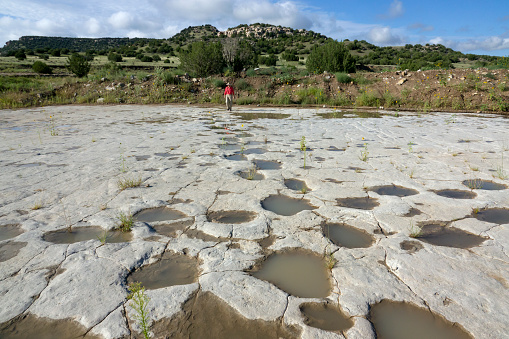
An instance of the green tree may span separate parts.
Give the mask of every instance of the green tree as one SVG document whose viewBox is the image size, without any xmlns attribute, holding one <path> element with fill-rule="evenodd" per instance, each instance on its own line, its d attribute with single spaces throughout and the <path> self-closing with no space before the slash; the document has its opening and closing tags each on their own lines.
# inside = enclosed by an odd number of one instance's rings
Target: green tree
<svg viewBox="0 0 509 339">
<path fill-rule="evenodd" d="M 201 40 L 190 45 L 187 50 L 182 50 L 180 54 L 181 68 L 187 72 L 199 76 L 206 76 L 221 73 L 222 70 L 225 64 L 222 53 L 222 46 L 220 42 L 214 43 L 206 43 Z"/>
<path fill-rule="evenodd" d="M 44 74 L 50 74 L 52 73 L 52 69 L 45 63 L 41 61 L 35 61 L 33 65 L 32 66 L 33 71 L 37 73 Z"/>
<path fill-rule="evenodd" d="M 306 63 L 306 67 L 309 72 L 322 73 L 325 71 L 333 73 L 340 72 L 345 72 L 349 73 L 354 72 L 356 68 L 355 64 L 355 60 L 350 54 L 343 42 L 331 41 L 323 45 L 314 47 L 307 59 Z"/>
<path fill-rule="evenodd" d="M 109 61 L 118 62 L 122 62 L 123 60 L 121 55 L 113 52 L 110 52 L 108 55 L 108 59 Z"/>
<path fill-rule="evenodd" d="M 23 50 L 19 50 L 14 54 L 16 55 L 14 55 L 16 59 L 21 60 L 25 60 L 27 58 L 25 52 Z"/>
<path fill-rule="evenodd" d="M 85 60 L 87 59 L 81 55 L 77 53 L 73 53 L 72 55 L 68 57 L 66 67 L 67 69 L 78 77 L 83 77 L 88 75 L 91 66 L 89 61 Z"/>
</svg>

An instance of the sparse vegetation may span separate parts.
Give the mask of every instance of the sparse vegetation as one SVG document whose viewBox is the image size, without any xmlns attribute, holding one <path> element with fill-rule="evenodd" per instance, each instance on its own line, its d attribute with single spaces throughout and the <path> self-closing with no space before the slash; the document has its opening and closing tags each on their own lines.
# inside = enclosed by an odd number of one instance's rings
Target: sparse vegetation
<svg viewBox="0 0 509 339">
<path fill-rule="evenodd" d="M 122 178 L 117 181 L 117 185 L 120 191 L 122 191 L 129 188 L 133 188 L 138 187 L 140 186 L 142 182 L 142 178 L 140 177 L 136 178 Z"/>
<path fill-rule="evenodd" d="M 126 298 L 130 301 L 129 305 L 133 310 L 135 314 L 133 318 L 138 322 L 141 329 L 143 335 L 145 339 L 150 339 L 149 330 L 149 324 L 150 320 L 147 307 L 150 299 L 146 294 L 145 289 L 139 282 L 129 284 L 128 289 L 130 293 Z"/>
<path fill-rule="evenodd" d="M 134 219 L 133 215 L 129 212 L 125 213 L 124 212 L 120 212 L 117 216 L 116 218 L 118 222 L 118 227 L 120 231 L 125 232 L 130 232 L 134 224 Z"/>
</svg>

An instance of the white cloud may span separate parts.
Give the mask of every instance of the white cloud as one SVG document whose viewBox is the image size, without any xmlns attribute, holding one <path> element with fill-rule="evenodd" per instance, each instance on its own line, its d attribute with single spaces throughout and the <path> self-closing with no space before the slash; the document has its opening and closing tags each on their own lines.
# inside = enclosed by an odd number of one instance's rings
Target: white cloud
<svg viewBox="0 0 509 339">
<path fill-rule="evenodd" d="M 127 12 L 123 11 L 121 11 L 115 13 L 108 18 L 108 21 L 114 28 L 119 29 L 126 29 L 130 27 L 133 23 L 133 18 L 131 14 Z"/>
<path fill-rule="evenodd" d="M 387 13 L 379 15 L 380 18 L 385 19 L 392 19 L 400 17 L 404 14 L 405 11 L 403 7 L 403 3 L 402 2 L 398 0 L 394 0 L 390 5 Z"/>
<path fill-rule="evenodd" d="M 418 30 L 420 33 L 433 31 L 435 29 L 434 26 L 430 25 L 425 25 L 422 23 L 418 22 L 408 26 L 408 29 L 414 30 Z"/>
<path fill-rule="evenodd" d="M 313 22 L 305 15 L 295 2 L 289 1 L 284 1 L 273 3 L 266 0 L 262 0 L 260 1 L 240 2 L 236 4 L 233 11 L 233 15 L 238 21 L 246 23 L 253 23 L 258 22 L 269 23 L 277 25 L 288 26 L 298 29 L 303 28 L 309 29 Z"/>
<path fill-rule="evenodd" d="M 429 42 L 433 44 L 441 44 L 450 48 L 464 52 L 479 51 L 494 51 L 498 50 L 509 49 L 509 38 L 503 38 L 499 36 L 493 36 L 482 39 L 456 40 L 441 38 L 443 37 L 437 37 L 430 40 Z"/>
<path fill-rule="evenodd" d="M 94 18 L 90 18 L 85 22 L 86 34 L 88 36 L 93 36 L 99 34 L 102 30 L 102 28 L 98 20 Z"/>
<path fill-rule="evenodd" d="M 390 27 L 377 27 L 370 30 L 368 34 L 369 39 L 372 43 L 376 44 L 385 45 L 397 45 L 402 43 L 403 39 L 399 36 L 394 34 Z"/>
</svg>

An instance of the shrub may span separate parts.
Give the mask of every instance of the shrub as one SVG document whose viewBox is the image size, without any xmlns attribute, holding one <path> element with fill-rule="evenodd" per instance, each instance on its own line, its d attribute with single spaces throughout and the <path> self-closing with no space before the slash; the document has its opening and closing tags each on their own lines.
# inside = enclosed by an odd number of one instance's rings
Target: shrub
<svg viewBox="0 0 509 339">
<path fill-rule="evenodd" d="M 214 43 L 206 43 L 201 40 L 190 45 L 187 50 L 183 50 L 180 54 L 181 68 L 190 73 L 202 77 L 220 73 L 225 65 L 224 58 L 223 60 L 222 46 L 220 42 Z"/>
<path fill-rule="evenodd" d="M 342 72 L 339 72 L 335 74 L 336 78 L 339 83 L 345 83 L 343 84 L 349 83 L 353 81 L 351 77 L 346 73 Z"/>
<path fill-rule="evenodd" d="M 16 59 L 21 60 L 25 60 L 27 58 L 25 52 L 23 50 L 19 50 L 14 54 L 16 55 L 14 55 Z"/>
<path fill-rule="evenodd" d="M 234 85 L 236 89 L 242 90 L 246 90 L 250 88 L 251 86 L 247 81 L 243 79 L 240 79 L 236 81 Z"/>
<path fill-rule="evenodd" d="M 255 70 L 252 68 L 248 69 L 246 72 L 246 76 L 251 77 L 253 77 L 257 75 Z"/>
<path fill-rule="evenodd" d="M 226 84 L 222 79 L 216 78 L 212 78 L 211 80 L 214 87 L 223 88 L 227 85 Z"/>
<path fill-rule="evenodd" d="M 45 63 L 41 61 L 35 61 L 33 65 L 32 66 L 33 71 L 37 73 L 44 74 L 50 74 L 52 73 L 52 69 Z"/>
<path fill-rule="evenodd" d="M 152 62 L 153 60 L 153 58 L 149 56 L 145 55 L 140 59 L 143 62 Z"/>
<path fill-rule="evenodd" d="M 351 73 L 355 72 L 356 67 L 355 64 L 355 59 L 351 56 L 349 51 L 342 42 L 332 41 L 323 45 L 314 47 L 307 59 L 306 64 L 308 71 L 316 73 L 322 73 L 325 71 L 334 73 L 337 72 L 346 72 Z"/>
<path fill-rule="evenodd" d="M 91 66 L 89 61 L 87 61 L 84 57 L 77 53 L 73 53 L 72 55 L 68 57 L 67 62 L 66 68 L 78 77 L 83 77 L 88 75 Z"/>
<path fill-rule="evenodd" d="M 108 60 L 114 62 L 122 62 L 122 60 L 123 60 L 121 55 L 113 52 L 110 52 L 108 56 Z"/>
</svg>

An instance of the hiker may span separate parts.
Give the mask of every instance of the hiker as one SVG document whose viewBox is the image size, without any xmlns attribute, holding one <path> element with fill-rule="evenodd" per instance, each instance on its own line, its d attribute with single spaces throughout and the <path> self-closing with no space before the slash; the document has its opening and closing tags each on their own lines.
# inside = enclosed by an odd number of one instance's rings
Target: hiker
<svg viewBox="0 0 509 339">
<path fill-rule="evenodd" d="M 230 83 L 227 83 L 226 86 L 224 93 L 224 95 L 226 99 L 226 104 L 227 110 L 231 111 L 232 109 L 232 103 L 234 94 L 234 90 Z"/>
</svg>

